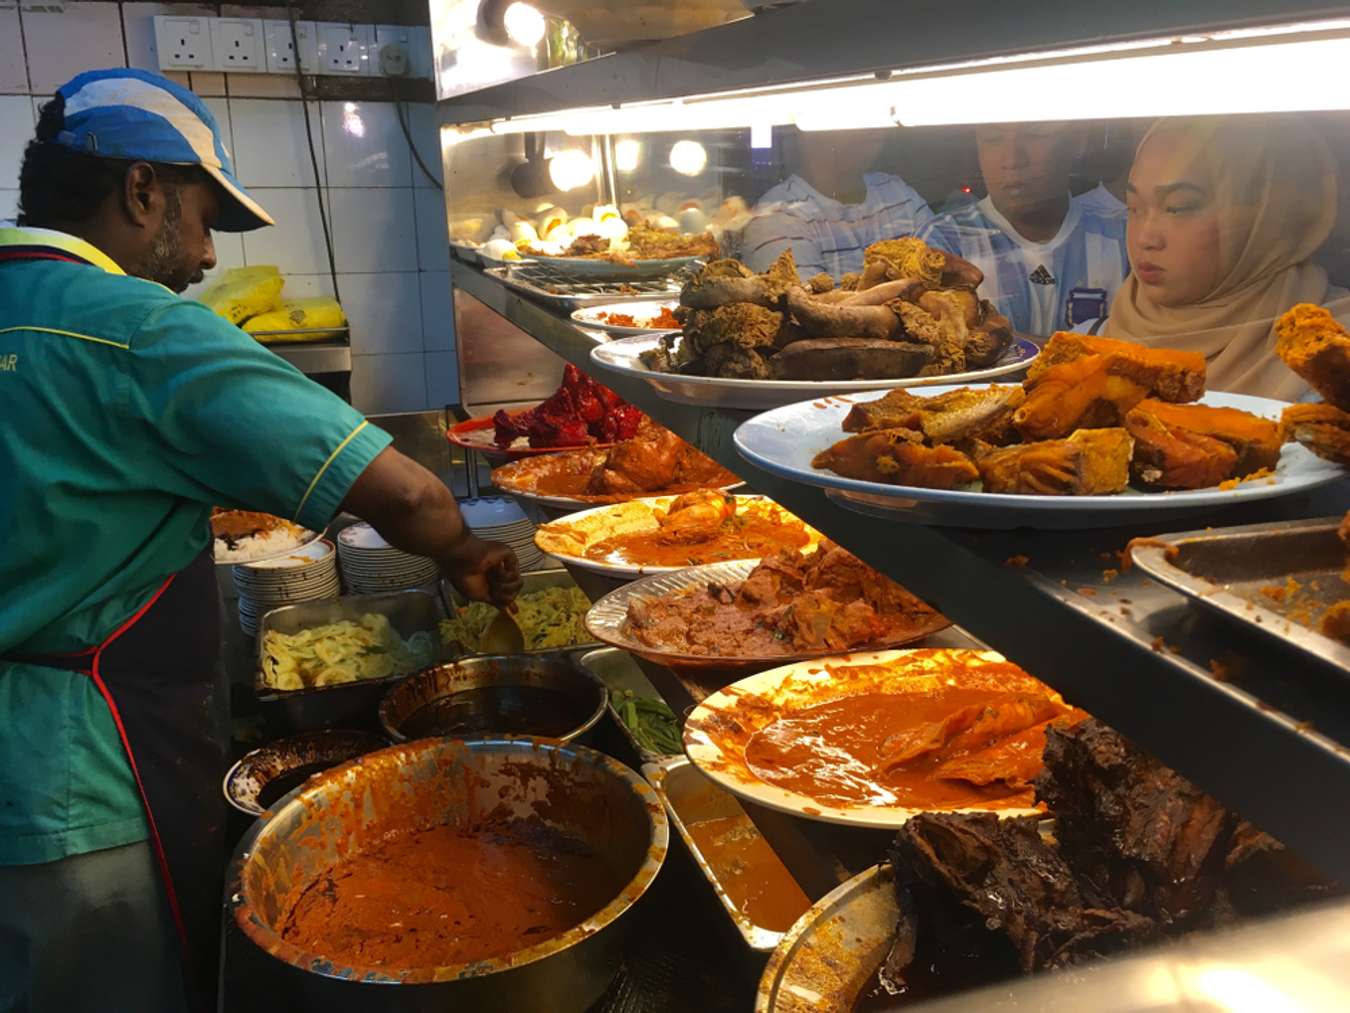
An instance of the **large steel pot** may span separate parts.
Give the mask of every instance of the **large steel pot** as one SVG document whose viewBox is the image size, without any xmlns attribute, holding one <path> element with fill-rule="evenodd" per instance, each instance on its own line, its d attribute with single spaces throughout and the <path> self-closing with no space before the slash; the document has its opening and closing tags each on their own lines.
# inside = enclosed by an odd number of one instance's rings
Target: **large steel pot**
<svg viewBox="0 0 1350 1013">
<path fill-rule="evenodd" d="M 446 1011 L 519 1009 L 539 1013 L 580 1013 L 599 999 L 620 966 L 626 925 L 621 916 L 640 898 L 657 874 L 667 852 L 668 832 L 664 809 L 650 787 L 635 772 L 595 750 L 525 738 L 472 740 L 426 739 L 371 753 L 317 776 L 273 808 L 272 818 L 259 820 L 237 848 L 228 876 L 227 902 L 238 927 L 253 943 L 280 962 L 286 982 L 278 982 L 278 996 L 304 1009 Z M 442 967 L 374 968 L 339 966 L 320 953 L 304 951 L 281 937 L 276 927 L 291 889 L 315 880 L 341 858 L 371 846 L 391 827 L 455 822 L 466 825 L 492 811 L 522 818 L 533 816 L 582 839 L 608 859 L 625 885 L 603 909 L 563 934 L 496 959 Z"/>
</svg>

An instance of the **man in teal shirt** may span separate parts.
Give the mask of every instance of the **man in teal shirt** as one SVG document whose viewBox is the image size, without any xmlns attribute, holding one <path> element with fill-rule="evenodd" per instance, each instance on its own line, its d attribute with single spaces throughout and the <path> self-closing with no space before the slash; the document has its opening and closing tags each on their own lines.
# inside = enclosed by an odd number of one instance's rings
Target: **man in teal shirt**
<svg viewBox="0 0 1350 1013">
<path fill-rule="evenodd" d="M 211 230 L 244 231 L 272 222 L 236 181 L 212 115 L 193 93 L 146 71 L 116 70 L 81 74 L 46 104 L 22 167 L 19 228 L 0 230 L 0 525 L 0 939 L 0 1010 L 178 1010 L 210 997 L 223 847 L 217 797 L 224 763 L 213 652 L 218 642 L 208 519 L 213 504 L 266 511 L 321 530 L 341 507 L 368 520 L 395 546 L 433 558 L 467 596 L 506 605 L 521 586 L 510 547 L 478 540 L 466 529 L 451 494 L 437 478 L 392 448 L 390 437 L 219 316 L 177 294 L 215 265 Z"/>
</svg>

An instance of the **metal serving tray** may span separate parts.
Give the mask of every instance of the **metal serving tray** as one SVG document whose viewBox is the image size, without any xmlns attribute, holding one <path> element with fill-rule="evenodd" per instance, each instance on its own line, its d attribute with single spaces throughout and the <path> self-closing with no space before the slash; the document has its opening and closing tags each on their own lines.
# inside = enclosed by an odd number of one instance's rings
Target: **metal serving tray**
<svg viewBox="0 0 1350 1013">
<path fill-rule="evenodd" d="M 777 857 L 736 798 L 713 783 L 684 757 L 674 757 L 643 765 L 642 772 L 664 803 L 669 817 L 696 863 L 747 945 L 754 951 L 770 953 L 777 947 L 787 930 L 772 930 L 756 924 L 739 909 L 727 891 L 726 880 L 733 870 L 708 859 L 689 830 L 689 824 L 699 820 L 728 818 L 744 824 L 735 830 L 738 840 L 759 839 L 768 851 L 768 860 L 777 861 Z M 804 896 L 803 914 L 809 909 L 810 903 Z M 783 875 L 791 877 L 786 867 L 779 862 Z"/>
<path fill-rule="evenodd" d="M 386 615 L 392 625 L 405 639 L 418 632 L 430 632 L 439 646 L 438 622 L 445 615 L 435 595 L 425 591 L 411 590 L 376 595 L 346 596 L 337 599 L 302 603 L 268 611 L 260 619 L 255 676 L 255 689 L 260 703 L 279 712 L 287 725 L 298 732 L 338 726 L 361 727 L 373 726 L 380 701 L 388 687 L 410 674 L 405 673 L 333 686 L 287 691 L 273 689 L 262 682 L 265 634 L 273 630 L 288 634 L 342 620 L 358 621 L 363 614 L 374 613 Z M 438 647 L 436 662 L 444 660 Z"/>
<path fill-rule="evenodd" d="M 610 717 L 643 764 L 656 764 L 668 758 L 666 754 L 652 752 L 641 745 L 617 711 L 614 704 L 616 698 L 622 698 L 625 691 L 631 691 L 636 697 L 664 702 L 658 691 L 654 688 L 631 655 L 616 648 L 601 648 L 584 654 L 579 659 L 580 665 L 604 682 L 608 690 L 607 708 Z"/>
<path fill-rule="evenodd" d="M 523 574 L 523 585 L 521 594 L 557 587 L 566 588 L 578 586 L 566 570 L 559 568 L 531 571 Z M 439 585 L 442 605 L 446 615 L 450 615 L 452 609 L 466 605 L 468 601 L 460 595 L 446 579 L 442 578 Z M 594 640 L 562 648 L 547 648 L 535 651 L 526 651 L 521 653 L 529 654 L 572 653 L 593 650 L 604 645 Z M 471 652 L 469 656 L 474 656 L 475 652 Z"/>
<path fill-rule="evenodd" d="M 550 304 L 556 311 L 567 313 L 582 307 L 599 303 L 646 300 L 678 297 L 686 275 L 678 273 L 657 278 L 620 281 L 580 281 L 569 277 L 543 263 L 526 262 L 509 266 L 484 268 L 484 273 L 502 282 L 508 287 L 532 298 Z"/>
<path fill-rule="evenodd" d="M 1350 674 L 1350 648 L 1323 634 L 1307 622 L 1317 622 L 1327 607 L 1350 596 L 1350 585 L 1341 578 L 1350 565 L 1346 549 L 1337 536 L 1339 517 L 1202 530 L 1164 536 L 1133 548 L 1134 563 L 1149 577 L 1187 596 L 1191 600 L 1243 626 L 1298 649 L 1345 674 Z M 1283 602 L 1262 589 L 1283 588 L 1291 577 L 1302 589 Z"/>
</svg>

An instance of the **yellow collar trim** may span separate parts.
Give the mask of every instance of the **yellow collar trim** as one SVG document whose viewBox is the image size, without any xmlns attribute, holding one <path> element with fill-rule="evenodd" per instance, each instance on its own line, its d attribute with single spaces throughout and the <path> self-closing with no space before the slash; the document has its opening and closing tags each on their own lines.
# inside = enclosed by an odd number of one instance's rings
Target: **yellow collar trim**
<svg viewBox="0 0 1350 1013">
<path fill-rule="evenodd" d="M 92 244 L 78 237 L 56 230 L 30 227 L 24 228 L 0 228 L 0 247 L 40 245 L 58 249 L 78 257 L 112 274 L 121 275 L 126 274 L 117 263 Z"/>
</svg>

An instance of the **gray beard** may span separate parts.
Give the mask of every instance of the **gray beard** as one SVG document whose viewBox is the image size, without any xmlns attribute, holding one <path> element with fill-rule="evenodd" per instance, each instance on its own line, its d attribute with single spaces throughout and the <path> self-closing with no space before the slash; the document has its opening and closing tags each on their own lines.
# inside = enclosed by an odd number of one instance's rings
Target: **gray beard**
<svg viewBox="0 0 1350 1013">
<path fill-rule="evenodd" d="M 137 276 L 157 282 L 179 292 L 176 276 L 182 257 L 182 248 L 180 236 L 180 226 L 182 218 L 182 199 L 177 187 L 167 187 L 166 192 L 166 202 L 164 218 L 154 238 L 151 250 L 138 270 L 134 272 Z"/>
</svg>

